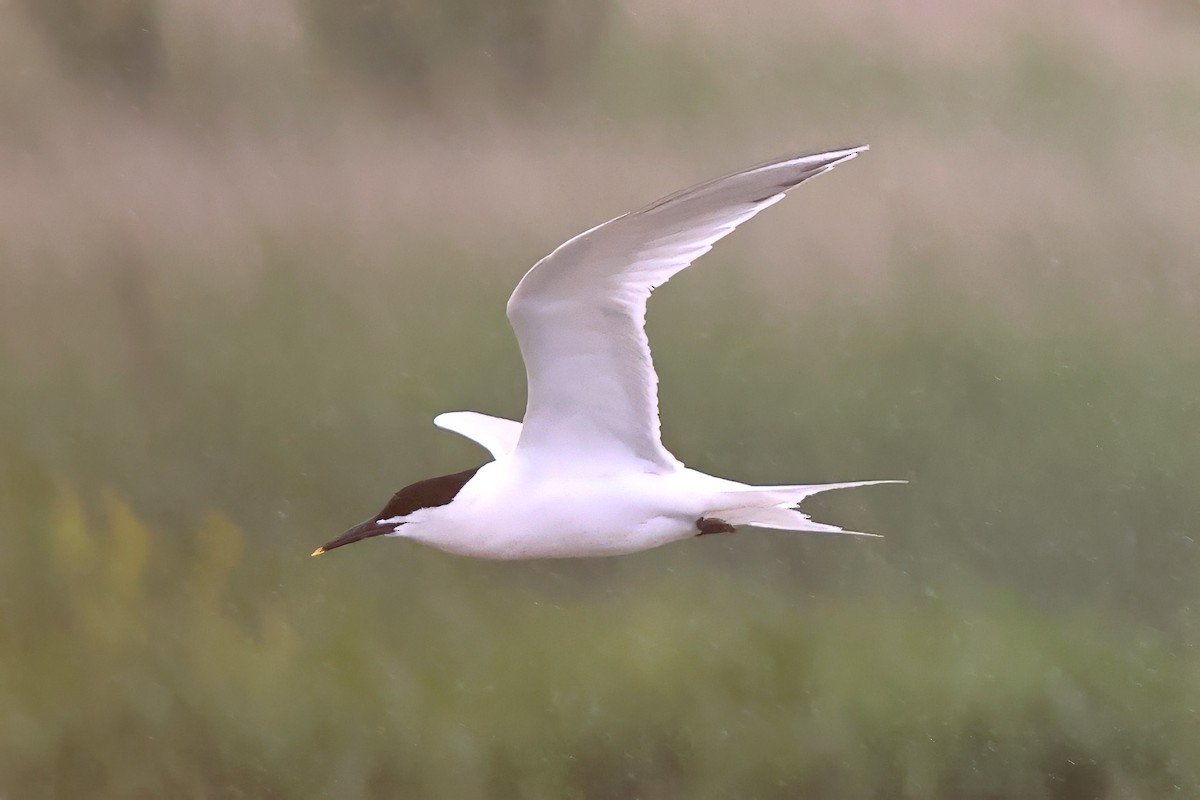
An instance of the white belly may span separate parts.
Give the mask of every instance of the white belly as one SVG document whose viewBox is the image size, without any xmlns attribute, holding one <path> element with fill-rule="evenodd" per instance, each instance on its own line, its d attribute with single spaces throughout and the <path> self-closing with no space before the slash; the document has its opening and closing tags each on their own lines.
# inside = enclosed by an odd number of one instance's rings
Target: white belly
<svg viewBox="0 0 1200 800">
<path fill-rule="evenodd" d="M 703 513 L 703 499 L 689 488 L 679 475 L 625 475 L 601 477 L 558 474 L 551 479 L 521 475 L 503 461 L 485 465 L 449 506 L 429 510 L 397 533 L 451 553 L 481 558 L 514 559 L 589 557 L 630 553 L 695 536 L 697 518 Z"/>
</svg>

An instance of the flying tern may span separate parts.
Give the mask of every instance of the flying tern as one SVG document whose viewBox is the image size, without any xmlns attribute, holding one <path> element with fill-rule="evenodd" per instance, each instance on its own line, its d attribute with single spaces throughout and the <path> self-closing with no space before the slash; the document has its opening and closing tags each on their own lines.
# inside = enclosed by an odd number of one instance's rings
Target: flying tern
<svg viewBox="0 0 1200 800">
<path fill-rule="evenodd" d="M 816 522 L 797 508 L 805 498 L 824 491 L 904 481 L 880 480 L 817 484 L 756 486 L 716 477 L 685 467 L 661 444 L 656 375 L 643 326 L 650 293 L 711 249 L 716 242 L 807 180 L 854 158 L 868 147 L 863 146 L 775 160 L 669 196 L 593 228 L 565 242 L 526 273 L 507 302 L 507 315 L 519 343 L 527 374 L 527 404 L 523 423 L 466 410 L 444 413 L 433 424 L 473 440 L 490 452 L 493 460 L 480 467 L 417 482 L 399 490 L 378 513 L 317 549 L 315 555 L 378 535 L 411 539 L 451 553 L 489 559 L 592 557 L 631 553 L 698 536 L 732 532 L 739 526 L 822 533 L 867 535 Z"/>
</svg>

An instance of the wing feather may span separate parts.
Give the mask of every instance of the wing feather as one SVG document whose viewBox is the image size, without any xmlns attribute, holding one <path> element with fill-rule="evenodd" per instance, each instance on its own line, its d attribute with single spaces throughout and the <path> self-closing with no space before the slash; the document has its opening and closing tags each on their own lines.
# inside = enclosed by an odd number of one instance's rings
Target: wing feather
<svg viewBox="0 0 1200 800">
<path fill-rule="evenodd" d="M 521 423 L 515 421 L 470 411 L 445 412 L 434 418 L 434 424 L 439 428 L 457 433 L 478 443 L 490 452 L 494 459 L 500 459 L 510 454 L 516 446 L 521 430 Z"/>
<path fill-rule="evenodd" d="M 507 311 L 526 365 L 528 385 L 527 408 L 515 454 L 535 456 L 540 464 L 587 464 L 596 469 L 630 469 L 632 460 L 643 472 L 666 473 L 681 466 L 661 443 L 658 410 L 657 379 L 643 325 L 649 293 L 711 249 L 712 245 L 804 181 L 855 157 L 866 146 L 776 160 L 663 198 L 642 209 L 610 220 L 565 242 L 526 273 L 509 300 Z"/>
</svg>

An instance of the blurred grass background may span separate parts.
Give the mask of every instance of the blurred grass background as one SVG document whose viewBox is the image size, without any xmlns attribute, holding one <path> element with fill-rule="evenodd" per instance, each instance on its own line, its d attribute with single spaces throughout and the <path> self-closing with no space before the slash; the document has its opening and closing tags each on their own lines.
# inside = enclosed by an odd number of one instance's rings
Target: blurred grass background
<svg viewBox="0 0 1200 800">
<path fill-rule="evenodd" d="M 423 4 L 384 0 L 20 0 L 0 6 L 0 797 L 956 798 L 962 800 L 1194 797 L 1200 795 L 1200 494 L 1200 225 L 1200 8 L 1188 0 L 934 3 L 478 0 Z M 764 215 L 655 297 L 650 315 L 668 446 L 693 467 L 758 483 L 902 476 L 912 484 L 823 498 L 809 505 L 823 519 L 888 535 L 871 542 L 745 532 L 604 562 L 499 564 L 461 560 L 399 542 L 373 542 L 312 561 L 306 554 L 410 481 L 480 463 L 482 451 L 429 425 L 434 413 L 465 407 L 519 418 L 525 386 L 503 303 L 525 268 L 569 235 L 668 192 L 783 152 L 863 143 L 873 150 Z"/>
</svg>

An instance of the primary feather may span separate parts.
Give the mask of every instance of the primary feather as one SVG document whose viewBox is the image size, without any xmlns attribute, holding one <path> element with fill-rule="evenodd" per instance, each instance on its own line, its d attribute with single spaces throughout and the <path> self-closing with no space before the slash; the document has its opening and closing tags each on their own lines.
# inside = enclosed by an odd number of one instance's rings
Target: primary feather
<svg viewBox="0 0 1200 800">
<path fill-rule="evenodd" d="M 508 301 L 507 311 L 526 365 L 528 388 L 526 415 L 514 455 L 536 457 L 539 463 L 564 462 L 578 465 L 583 458 L 602 472 L 611 464 L 627 470 L 632 460 L 645 472 L 664 473 L 679 469 L 679 463 L 660 441 L 657 381 L 644 328 L 646 302 L 651 292 L 712 248 L 713 244 L 778 200 L 791 188 L 867 150 L 865 146 L 775 161 L 685 190 L 584 232 L 561 245 L 527 272 Z"/>
</svg>

